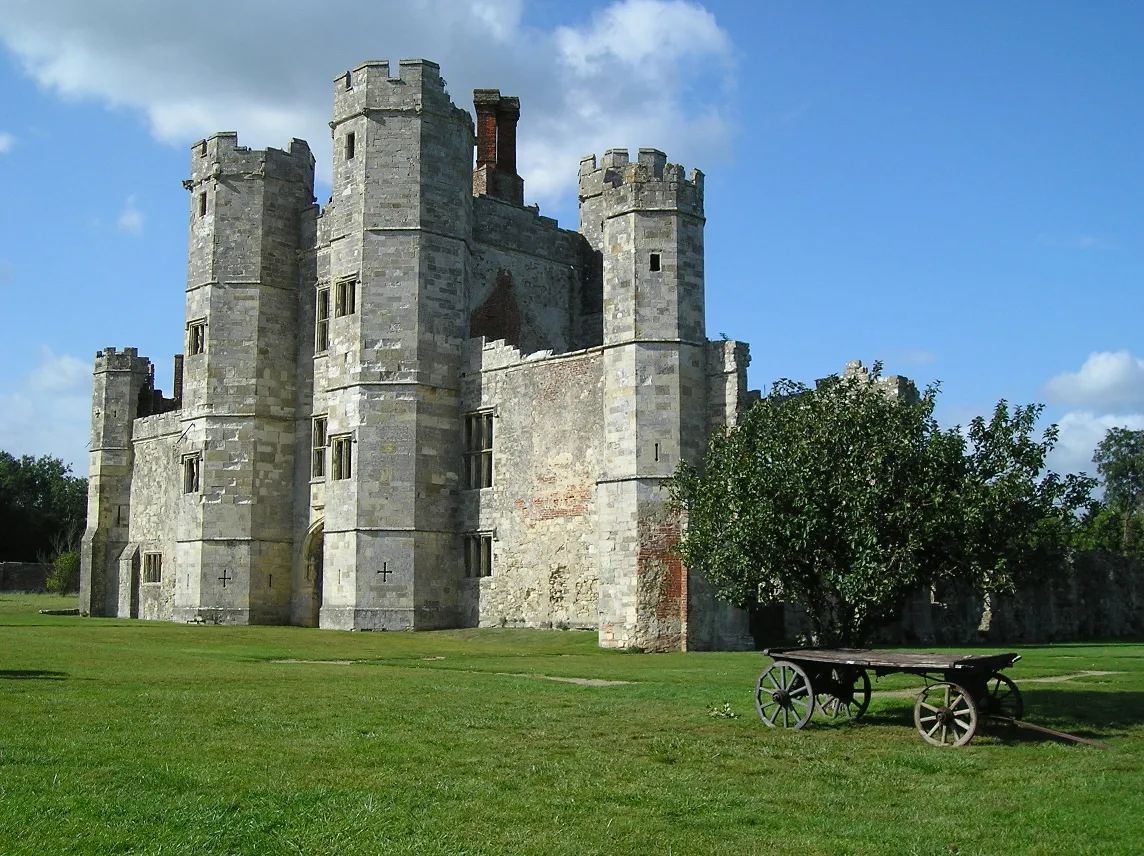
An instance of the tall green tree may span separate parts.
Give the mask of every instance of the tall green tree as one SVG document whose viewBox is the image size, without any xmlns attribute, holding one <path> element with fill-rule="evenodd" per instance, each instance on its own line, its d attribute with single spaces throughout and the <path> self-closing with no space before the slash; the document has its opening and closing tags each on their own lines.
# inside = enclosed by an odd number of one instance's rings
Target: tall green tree
<svg viewBox="0 0 1144 856">
<path fill-rule="evenodd" d="M 1144 430 L 1131 430 L 1121 427 L 1114 427 L 1109 429 L 1096 448 L 1093 459 L 1104 486 L 1104 496 L 1106 505 L 1122 519 L 1120 552 L 1128 556 L 1133 550 L 1133 521 L 1144 509 Z"/>
<path fill-rule="evenodd" d="M 36 561 L 76 546 L 84 528 L 86 517 L 87 480 L 72 476 L 70 467 L 57 458 L 25 456 L 18 458 L 0 450 L 0 561 Z"/>
<path fill-rule="evenodd" d="M 1072 536 L 1072 547 L 1077 550 L 1098 550 L 1130 557 L 1144 563 L 1144 513 L 1127 514 L 1111 507 L 1101 501 L 1091 503 Z"/>
<path fill-rule="evenodd" d="M 769 396 L 747 413 L 742 424 L 715 434 L 700 467 L 681 465 L 670 485 L 675 499 L 688 513 L 687 529 L 679 548 L 689 566 L 703 573 L 723 599 L 744 607 L 781 600 L 803 606 L 811 620 L 818 645 L 862 645 L 901 609 L 904 599 L 921 586 L 958 579 L 997 591 L 1059 559 L 1066 549 L 1070 510 L 1087 499 L 1092 480 L 1039 474 L 1057 434 L 1051 428 L 1039 442 L 1030 436 L 1040 407 L 1010 409 L 1001 401 L 990 420 L 975 419 L 966 431 L 941 429 L 932 415 L 939 387 L 930 385 L 921 395 L 887 395 L 877 363 L 871 376 L 829 377 L 813 388 L 786 379 L 775 383 Z"/>
</svg>

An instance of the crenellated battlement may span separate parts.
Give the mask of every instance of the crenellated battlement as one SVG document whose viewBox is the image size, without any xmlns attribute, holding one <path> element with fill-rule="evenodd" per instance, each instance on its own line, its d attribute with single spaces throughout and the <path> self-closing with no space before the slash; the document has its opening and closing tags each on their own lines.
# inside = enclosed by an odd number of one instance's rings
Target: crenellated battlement
<svg viewBox="0 0 1144 856">
<path fill-rule="evenodd" d="M 631 162 L 627 149 L 609 149 L 598 163 L 595 154 L 581 159 L 579 171 L 579 199 L 582 207 L 587 203 L 593 207 L 601 201 L 605 207 L 604 216 L 635 209 L 676 209 L 699 217 L 703 216 L 704 175 L 699 169 L 693 169 L 687 174 L 681 165 L 668 163 L 664 153 L 656 149 L 640 148 L 635 162 Z"/>
<path fill-rule="evenodd" d="M 269 148 L 260 150 L 239 145 L 237 132 L 219 132 L 191 146 L 192 177 L 183 184 L 189 190 L 204 181 L 226 177 L 269 178 L 302 184 L 313 189 L 315 160 L 308 144 L 302 139 L 292 139 L 286 149 Z"/>
<path fill-rule="evenodd" d="M 367 61 L 335 78 L 333 90 L 334 100 L 332 129 L 346 120 L 370 111 L 416 111 L 447 112 L 454 107 L 447 93 L 438 63 L 423 59 L 406 59 L 398 62 L 398 76 L 391 76 L 391 63 L 386 60 Z"/>
<path fill-rule="evenodd" d="M 150 371 L 150 360 L 145 357 L 139 357 L 137 348 L 131 347 L 125 348 L 120 351 L 113 347 L 108 347 L 96 352 L 95 359 L 95 372 L 129 371 L 139 372 L 145 375 Z"/>
</svg>

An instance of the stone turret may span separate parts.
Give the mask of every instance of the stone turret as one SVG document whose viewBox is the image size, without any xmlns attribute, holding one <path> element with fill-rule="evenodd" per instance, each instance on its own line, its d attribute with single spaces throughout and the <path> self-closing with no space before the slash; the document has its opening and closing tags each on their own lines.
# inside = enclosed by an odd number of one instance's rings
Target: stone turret
<svg viewBox="0 0 1144 856">
<path fill-rule="evenodd" d="M 457 382 L 465 324 L 466 276 L 472 227 L 473 120 L 452 103 L 435 62 L 403 59 L 392 77 L 389 62 L 366 62 L 335 80 L 333 196 L 318 226 L 316 299 L 331 307 L 327 338 L 314 356 L 313 418 L 325 421 L 329 444 L 329 473 L 324 485 L 311 488 L 311 507 L 324 506 L 323 567 L 320 625 L 340 629 L 397 629 L 455 624 L 456 577 L 464 571 L 456 532 L 456 492 L 461 454 L 461 423 Z"/>
<path fill-rule="evenodd" d="M 127 544 L 132 472 L 132 424 L 138 413 L 140 399 L 151 378 L 151 365 L 148 359 L 138 356 L 136 348 L 125 348 L 121 353 L 110 347 L 96 354 L 93 384 L 87 523 L 81 546 L 81 580 L 80 609 L 93 616 L 114 616 L 118 614 L 120 553 Z"/>
<path fill-rule="evenodd" d="M 178 447 L 183 479 L 178 504 L 178 582 L 174 595 L 175 620 L 208 620 L 232 623 L 283 623 L 289 619 L 290 597 L 298 287 L 301 220 L 313 203 L 313 158 L 305 142 L 294 139 L 287 150 L 253 150 L 238 145 L 237 134 L 221 133 L 193 145 L 191 153 L 192 177 L 184 184 L 190 192 L 190 240 L 186 302 L 186 344 L 182 380 L 182 430 Z"/>
<path fill-rule="evenodd" d="M 703 175 L 694 170 L 689 178 L 659 150 L 641 149 L 636 163 L 629 162 L 627 151 L 610 150 L 598 167 L 594 158 L 582 160 L 580 175 L 581 233 L 601 251 L 603 263 L 604 414 L 604 466 L 598 489 L 601 509 L 600 636 L 602 646 L 671 649 L 685 645 L 688 588 L 685 568 L 672 548 L 680 535 L 678 516 L 669 508 L 663 484 L 682 459 L 697 461 L 707 435 L 707 422 L 703 279 Z"/>
</svg>

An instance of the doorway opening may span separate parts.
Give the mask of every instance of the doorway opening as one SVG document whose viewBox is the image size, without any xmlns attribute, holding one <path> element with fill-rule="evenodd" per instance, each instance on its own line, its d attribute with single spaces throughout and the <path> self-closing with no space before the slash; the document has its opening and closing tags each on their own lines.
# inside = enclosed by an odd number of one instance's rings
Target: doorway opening
<svg viewBox="0 0 1144 856">
<path fill-rule="evenodd" d="M 324 525 L 320 522 L 311 532 L 308 539 L 305 553 L 306 577 L 310 587 L 311 595 L 311 609 L 309 626 L 318 627 L 323 594 L 324 544 Z"/>
</svg>

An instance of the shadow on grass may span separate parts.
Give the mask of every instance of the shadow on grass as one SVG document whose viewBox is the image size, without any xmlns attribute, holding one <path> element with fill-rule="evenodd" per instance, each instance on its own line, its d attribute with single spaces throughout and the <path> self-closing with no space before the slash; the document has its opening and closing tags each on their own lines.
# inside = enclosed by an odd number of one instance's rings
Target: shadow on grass
<svg viewBox="0 0 1144 856">
<path fill-rule="evenodd" d="M 1100 691 L 1037 689 L 1025 693 L 1025 718 L 1038 724 L 1046 724 L 1050 727 L 1071 730 L 1078 727 L 1103 731 L 1127 729 L 1144 724 L 1144 691 Z M 1079 731 L 1080 736 L 1091 736 L 1083 731 Z"/>
<path fill-rule="evenodd" d="M 57 671 L 32 669 L 30 670 L 8 670 L 0 669 L 0 680 L 6 679 L 11 680 L 62 680 L 68 678 L 68 673 Z"/>
<path fill-rule="evenodd" d="M 1024 693 L 1025 709 L 1023 719 L 1030 723 L 1089 739 L 1100 740 L 1121 731 L 1144 725 L 1144 692 L 1130 692 L 1038 689 Z M 903 700 L 900 704 L 888 705 L 867 713 L 858 724 L 904 727 L 914 730 L 913 705 Z M 986 721 L 979 726 L 981 732 L 1012 743 L 1049 742 L 1059 739 L 1006 723 Z"/>
</svg>

